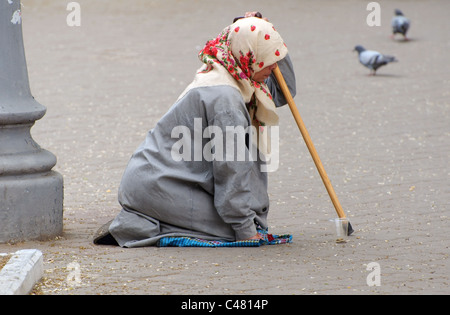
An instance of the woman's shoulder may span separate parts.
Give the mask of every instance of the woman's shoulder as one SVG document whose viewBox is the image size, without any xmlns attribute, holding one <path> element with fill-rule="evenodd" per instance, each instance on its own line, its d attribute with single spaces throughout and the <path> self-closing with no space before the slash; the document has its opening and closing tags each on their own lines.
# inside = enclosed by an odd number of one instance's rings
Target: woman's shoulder
<svg viewBox="0 0 450 315">
<path fill-rule="evenodd" d="M 196 87 L 188 90 L 177 102 L 186 106 L 192 105 L 196 106 L 201 105 L 206 108 L 214 108 L 215 111 L 222 110 L 235 110 L 242 111 L 245 107 L 244 100 L 239 90 L 232 86 L 226 85 L 216 85 L 212 86 L 208 86 Z"/>
<path fill-rule="evenodd" d="M 228 85 L 215 85 L 213 86 L 202 86 L 193 88 L 186 92 L 183 98 L 189 98 L 187 99 L 196 98 L 206 102 L 227 101 L 231 101 L 239 103 L 241 102 L 244 103 L 243 97 L 238 89 L 232 86 Z"/>
<path fill-rule="evenodd" d="M 234 116 L 238 115 L 246 118 L 247 112 L 243 97 L 238 89 L 228 85 L 216 85 L 214 86 L 210 86 L 196 87 L 189 90 L 179 101 L 177 106 L 185 109 L 190 108 L 190 110 L 197 112 L 198 111 L 204 112 L 208 120 L 214 118 L 215 116 L 226 112 Z"/>
</svg>

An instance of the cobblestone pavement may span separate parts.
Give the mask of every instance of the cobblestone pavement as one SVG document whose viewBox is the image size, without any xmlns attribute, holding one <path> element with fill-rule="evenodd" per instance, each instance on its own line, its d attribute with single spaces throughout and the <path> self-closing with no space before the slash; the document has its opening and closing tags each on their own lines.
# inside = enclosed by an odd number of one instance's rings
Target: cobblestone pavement
<svg viewBox="0 0 450 315">
<path fill-rule="evenodd" d="M 65 179 L 64 235 L 53 240 L 0 245 L 0 252 L 12 252 L 24 248 L 38 248 L 44 253 L 45 276 L 34 292 L 40 294 L 441 294 L 449 294 L 449 221 L 450 85 L 448 55 L 450 45 L 449 0 L 399 2 L 405 15 L 412 19 L 409 43 L 390 39 L 390 20 L 396 7 L 392 1 L 381 1 L 381 26 L 368 27 L 366 1 L 235 1 L 219 2 L 211 1 L 139 0 L 131 1 L 81 0 L 81 27 L 68 27 L 66 1 L 46 0 L 39 1 L 23 0 L 22 18 L 31 89 L 36 99 L 48 108 L 47 114 L 32 130 L 35 141 L 58 156 L 57 170 Z M 337 245 L 331 219 L 337 216 L 288 108 L 280 108 L 280 168 L 270 175 L 271 212 L 268 218 L 272 233 L 293 233 L 293 244 L 248 249 L 150 248 L 129 249 L 93 246 L 91 240 L 96 229 L 118 214 L 117 189 L 130 155 L 190 82 L 198 66 L 197 52 L 207 40 L 215 36 L 236 16 L 258 9 L 273 22 L 286 41 L 296 69 L 298 92 L 296 102 L 339 198 L 356 231 L 347 243 Z M 357 44 L 398 57 L 399 62 L 380 69 L 375 77 L 368 76 L 369 70 L 361 66 L 353 49 Z"/>
</svg>

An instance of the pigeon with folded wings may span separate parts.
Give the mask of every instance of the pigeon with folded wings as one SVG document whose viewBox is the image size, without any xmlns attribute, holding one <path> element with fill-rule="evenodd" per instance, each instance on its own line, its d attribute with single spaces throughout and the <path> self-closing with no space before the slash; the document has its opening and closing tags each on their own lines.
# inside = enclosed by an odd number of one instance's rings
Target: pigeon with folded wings
<svg viewBox="0 0 450 315">
<path fill-rule="evenodd" d="M 376 51 L 366 50 L 362 45 L 357 45 L 354 50 L 358 52 L 359 56 L 359 60 L 361 64 L 370 69 L 371 69 L 371 75 L 375 75 L 377 70 L 382 66 L 386 65 L 389 63 L 398 61 L 394 56 L 384 55 Z"/>
<path fill-rule="evenodd" d="M 410 25 L 410 20 L 404 16 L 402 12 L 398 9 L 395 10 L 395 15 L 392 20 L 391 23 L 392 27 L 392 31 L 393 33 L 391 37 L 394 38 L 396 34 L 400 34 L 403 35 L 405 41 L 409 40 L 408 39 L 406 35 L 409 29 Z"/>
</svg>

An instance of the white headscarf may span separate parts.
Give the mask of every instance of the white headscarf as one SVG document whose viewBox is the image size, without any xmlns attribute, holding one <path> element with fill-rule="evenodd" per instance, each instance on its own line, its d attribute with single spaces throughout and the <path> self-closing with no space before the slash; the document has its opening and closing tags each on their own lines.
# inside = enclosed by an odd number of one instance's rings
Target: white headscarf
<svg viewBox="0 0 450 315">
<path fill-rule="evenodd" d="M 206 86 L 229 85 L 238 89 L 248 107 L 249 112 L 252 119 L 252 123 L 257 129 L 259 133 L 264 132 L 264 127 L 278 125 L 279 118 L 276 112 L 276 107 L 267 85 L 253 80 L 253 75 L 257 72 L 280 61 L 287 55 L 288 51 L 283 40 L 272 24 L 260 18 L 253 17 L 241 19 L 224 29 L 216 39 L 208 41 L 199 54 L 199 58 L 204 64 L 200 69 L 193 81 L 182 94 L 180 98 L 193 88 Z M 263 143 L 257 141 L 259 150 L 266 154 L 270 152 L 270 143 Z"/>
</svg>

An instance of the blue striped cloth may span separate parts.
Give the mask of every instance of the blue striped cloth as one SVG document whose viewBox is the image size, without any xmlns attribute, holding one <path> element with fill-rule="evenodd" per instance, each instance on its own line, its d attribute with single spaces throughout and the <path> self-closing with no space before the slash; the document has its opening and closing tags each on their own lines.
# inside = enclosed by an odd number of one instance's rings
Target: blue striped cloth
<svg viewBox="0 0 450 315">
<path fill-rule="evenodd" d="M 157 246 L 160 247 L 258 247 L 264 245 L 273 245 L 291 243 L 292 241 L 292 235 L 287 234 L 285 235 L 276 235 L 268 234 L 268 230 L 258 229 L 258 232 L 264 237 L 260 240 L 253 240 L 231 241 L 226 241 L 214 240 L 214 241 L 191 237 L 164 237 L 159 240 Z"/>
</svg>

